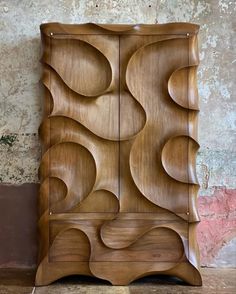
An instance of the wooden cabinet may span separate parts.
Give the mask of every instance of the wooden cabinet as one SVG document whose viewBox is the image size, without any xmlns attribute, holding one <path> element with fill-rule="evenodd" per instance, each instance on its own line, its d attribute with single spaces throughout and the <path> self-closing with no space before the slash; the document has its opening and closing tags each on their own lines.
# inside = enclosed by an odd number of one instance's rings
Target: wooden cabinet
<svg viewBox="0 0 236 294">
<path fill-rule="evenodd" d="M 110 281 L 114 285 L 125 285 L 142 276 L 158 273 L 177 276 L 192 285 L 201 285 L 198 250 L 196 238 L 196 226 L 199 221 L 196 205 L 197 192 L 199 187 L 195 170 L 195 159 L 198 148 L 197 135 L 198 99 L 196 81 L 196 73 L 198 62 L 197 35 L 199 27 L 195 24 L 177 23 L 150 25 L 102 25 L 92 24 L 66 25 L 57 23 L 41 24 L 43 51 L 42 57 L 43 71 L 42 81 L 45 87 L 45 109 L 44 116 L 40 129 L 43 151 L 42 159 L 39 171 L 41 183 L 39 202 L 40 215 L 39 224 L 40 238 L 39 265 L 36 278 L 36 285 L 46 285 L 59 278 L 73 274 L 89 275 Z"/>
</svg>

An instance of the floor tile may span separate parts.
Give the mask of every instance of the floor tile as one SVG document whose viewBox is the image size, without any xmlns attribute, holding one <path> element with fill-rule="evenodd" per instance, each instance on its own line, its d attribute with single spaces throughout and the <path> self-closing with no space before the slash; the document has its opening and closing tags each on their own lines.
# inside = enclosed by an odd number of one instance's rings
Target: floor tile
<svg viewBox="0 0 236 294">
<path fill-rule="evenodd" d="M 166 276 L 149 276 L 135 281 L 128 286 L 111 286 L 108 282 L 94 278 L 81 276 L 72 276 L 61 279 L 48 286 L 40 287 L 35 288 L 34 294 L 150 294 L 170 294 L 174 293 L 181 294 L 198 294 L 202 293 L 211 294 L 236 294 L 236 269 L 207 269 L 202 269 L 203 283 L 203 287 L 192 287 L 175 278 Z M 0 270 L 0 294 L 31 294 L 33 290 L 34 278 L 35 272 L 27 270 L 11 270 Z"/>
</svg>

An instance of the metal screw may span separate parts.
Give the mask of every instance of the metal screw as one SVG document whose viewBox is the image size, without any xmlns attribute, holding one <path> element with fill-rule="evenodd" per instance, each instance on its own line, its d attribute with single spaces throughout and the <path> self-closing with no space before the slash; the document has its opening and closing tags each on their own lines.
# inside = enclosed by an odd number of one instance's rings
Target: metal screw
<svg viewBox="0 0 236 294">
<path fill-rule="evenodd" d="M 191 213 L 187 212 L 186 211 L 186 215 L 189 215 Z"/>
<path fill-rule="evenodd" d="M 186 35 L 188 38 L 190 34 L 188 33 Z"/>
<path fill-rule="evenodd" d="M 53 33 L 51 31 L 50 35 L 53 36 Z"/>
</svg>

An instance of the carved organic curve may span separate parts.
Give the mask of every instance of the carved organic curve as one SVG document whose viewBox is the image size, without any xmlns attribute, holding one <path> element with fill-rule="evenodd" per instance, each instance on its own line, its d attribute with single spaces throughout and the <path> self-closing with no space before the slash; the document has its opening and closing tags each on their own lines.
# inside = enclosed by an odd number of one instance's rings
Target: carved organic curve
<svg viewBox="0 0 236 294">
<path fill-rule="evenodd" d="M 173 233 L 181 243 L 183 250 L 182 255 L 179 256 L 179 259 L 174 262 L 170 263 L 167 262 L 163 268 L 162 264 L 157 263 L 153 262 L 152 265 L 153 269 L 151 271 L 149 264 L 148 270 L 144 267 L 140 266 L 136 266 L 131 270 L 129 266 L 129 270 L 125 270 L 126 267 L 124 267 L 125 272 L 125 283 L 129 283 L 132 281 L 149 274 L 165 273 L 165 271 L 171 271 L 175 272 L 175 268 L 180 267 L 184 265 L 188 267 L 191 274 L 195 273 L 198 277 L 199 281 L 199 284 L 201 284 L 201 278 L 199 274 L 197 266 L 191 261 L 196 259 L 196 255 L 192 253 L 192 255 L 189 259 L 188 246 L 186 241 L 187 239 L 181 233 L 180 231 L 176 230 L 175 225 L 171 224 L 155 225 L 150 226 L 149 223 L 149 229 L 145 228 L 139 235 L 136 235 L 134 239 L 128 243 L 124 244 L 120 243 L 120 247 L 119 245 L 118 248 L 116 243 L 109 244 L 108 240 L 104 238 L 103 231 L 101 231 L 101 236 L 106 245 L 107 246 L 116 250 L 125 250 L 125 248 L 130 248 L 135 245 L 138 240 L 142 240 L 142 238 L 150 232 L 160 229 L 164 229 Z M 112 283 L 117 284 L 116 278 L 108 274 L 109 269 L 105 267 L 96 267 L 96 263 L 92 263 L 90 260 L 90 268 L 94 275 L 106 279 Z M 187 278 L 180 273 L 180 277 L 184 280 L 190 283 L 191 279 Z M 120 234 L 126 234 L 122 227 Z M 113 238 L 115 233 L 111 234 L 111 241 Z M 104 224 L 101 230 L 104 230 L 106 224 Z M 109 267 L 111 271 L 111 266 L 109 263 Z M 114 224 L 114 220 L 110 222 Z M 174 274 L 178 276 L 178 272 Z M 130 266 L 132 265 L 134 263 L 131 263 Z M 149 261 L 146 260 L 145 263 Z M 132 275 L 130 274 L 132 271 Z M 117 235 L 114 236 L 118 237 Z M 121 238 L 122 241 L 122 235 Z"/>
<path fill-rule="evenodd" d="M 144 109 L 137 99 L 135 98 L 129 90 L 122 90 L 124 91 L 120 91 L 120 106 L 123 101 L 124 101 L 125 107 L 122 112 L 120 116 L 120 124 L 119 141 L 130 140 L 134 138 L 144 129 L 147 122 L 147 118 L 146 113 Z M 132 111 L 132 117 L 130 114 Z"/>
<path fill-rule="evenodd" d="M 197 79 L 197 65 L 190 65 L 192 66 L 180 68 L 174 71 L 171 75 L 168 81 L 168 88 L 169 94 L 173 101 L 182 107 L 193 110 L 199 110 L 198 103 L 198 95 L 196 77 Z M 186 87 L 182 87 L 183 83 L 189 85 Z"/>
<path fill-rule="evenodd" d="M 55 177 L 49 176 L 42 181 L 40 188 L 39 196 L 40 206 L 40 215 L 41 215 L 46 212 L 48 213 L 48 209 L 53 208 L 53 204 L 64 199 L 68 193 L 68 188 L 65 182 L 61 179 L 57 177 Z"/>
<path fill-rule="evenodd" d="M 168 227 L 168 224 L 158 225 L 157 226 L 157 222 L 152 220 L 144 222 L 143 220 L 135 219 L 130 221 L 130 227 L 125 227 L 126 223 L 118 218 L 104 223 L 101 229 L 100 234 L 103 241 L 106 246 L 115 249 L 121 249 L 129 247 L 140 239 L 146 234 L 151 231 L 158 228 L 167 228 L 175 232 L 179 237 L 182 233 L 177 234 L 173 228 Z M 114 235 L 117 237 L 114 239 Z M 123 238 L 125 234 L 126 238 Z M 181 239 L 183 239 L 183 235 Z"/>
<path fill-rule="evenodd" d="M 50 58 L 46 55 L 43 56 L 42 61 L 51 66 L 57 73 L 68 87 L 79 94 L 88 97 L 94 97 L 102 95 L 109 90 L 112 80 L 112 69 L 110 63 L 101 51 L 85 41 L 73 39 L 53 39 L 51 46 L 55 47 L 55 49 L 50 56 Z M 90 82 L 91 78 L 93 81 L 92 85 Z M 66 60 L 62 57 L 67 56 Z M 60 63 L 57 62 L 59 58 Z"/>
<path fill-rule="evenodd" d="M 160 55 L 168 54 L 168 50 L 171 50 L 171 44 L 177 40 L 165 40 L 160 42 L 155 42 L 147 45 L 140 48 L 134 53 L 129 61 L 126 72 L 127 84 L 131 92 L 141 104 L 144 108 L 148 117 L 148 121 L 144 131 L 136 137 L 130 153 L 130 167 L 133 178 L 136 185 L 144 196 L 154 203 L 179 215 L 178 206 L 173 207 L 172 203 L 167 203 L 164 187 L 169 180 L 164 174 L 161 164 L 157 163 L 156 168 L 154 163 L 160 161 L 159 156 L 156 152 L 161 153 L 161 146 L 159 142 L 153 140 L 151 136 L 157 131 L 156 135 L 159 136 L 159 131 L 158 118 L 156 114 L 159 104 L 166 113 L 166 128 L 168 132 L 168 120 L 172 117 L 174 113 L 179 112 L 179 117 L 188 120 L 188 113 L 183 109 L 177 109 L 174 105 L 170 106 L 167 99 L 169 91 L 163 92 L 162 97 L 163 103 L 157 102 L 153 103 L 155 100 L 155 94 L 158 88 L 162 91 L 162 83 L 158 82 L 158 66 L 162 68 L 165 65 L 155 65 L 154 61 L 158 64 Z M 164 80 L 168 78 L 172 72 L 181 67 L 184 67 L 188 61 L 188 58 L 184 58 L 177 54 L 171 56 L 170 52 L 171 60 L 169 69 L 166 65 L 163 71 Z M 181 201 L 180 199 L 183 189 L 186 189 L 183 183 L 171 181 L 171 190 L 175 191 L 175 201 Z M 180 119 L 179 122 L 173 126 L 169 124 L 173 132 L 180 133 L 187 137 L 188 129 L 182 123 Z M 186 40 L 182 39 L 175 44 L 177 53 L 183 45 L 187 46 Z M 139 75 L 143 77 L 142 79 L 133 79 L 134 72 L 137 72 L 137 63 L 139 70 Z M 142 182 L 143 174 L 150 176 L 147 180 L 149 184 L 145 186 Z M 149 166 L 154 166 L 151 174 L 145 169 L 151 167 Z M 160 197 L 157 198 L 155 191 L 159 188 Z M 136 89 L 146 90 L 145 94 Z M 154 60 L 149 57 L 153 55 Z M 149 99 L 144 98 L 149 95 Z M 137 80 L 140 82 L 138 87 Z M 187 207 L 183 210 L 188 210 Z"/>
<path fill-rule="evenodd" d="M 174 40 L 177 38 L 185 38 L 184 36 L 180 37 L 181 36 L 166 36 L 161 38 L 157 41 L 150 41 L 144 45 L 143 45 L 133 52 L 132 53 L 128 60 L 127 64 L 125 64 L 125 77 L 124 81 L 125 85 L 124 89 L 120 94 L 120 99 L 125 99 L 125 107 L 123 108 L 127 109 L 128 107 L 127 103 L 127 99 L 123 96 L 129 95 L 136 101 L 137 105 L 140 105 L 144 118 L 142 124 L 143 125 L 136 129 L 140 130 L 134 135 L 138 135 L 145 127 L 147 123 L 147 114 L 145 109 L 140 101 L 136 98 L 134 93 L 133 93 L 129 84 L 129 76 L 128 72 L 129 70 L 130 64 L 137 54 L 144 49 L 149 46 L 161 44 L 164 42 Z M 126 131 L 129 126 L 129 122 L 125 123 L 127 124 L 122 125 L 123 122 L 126 122 L 126 118 L 130 118 L 127 115 L 123 120 L 124 116 L 123 112 L 125 112 L 124 109 L 121 115 L 120 130 L 121 134 L 120 133 L 120 138 L 121 140 L 126 139 L 131 139 L 135 136 L 123 136 L 123 132 Z M 137 118 L 133 118 L 130 116 L 135 122 L 137 125 Z M 122 100 L 121 101 L 120 103 L 122 103 Z M 132 124 L 132 119 L 131 122 Z"/>
<path fill-rule="evenodd" d="M 186 259 L 185 252 L 185 246 L 182 239 L 177 232 L 173 229 L 167 226 L 163 226 L 153 225 L 154 226 L 149 226 L 149 228 L 137 234 L 133 240 L 125 244 L 123 243 L 115 244 L 114 239 L 112 243 L 112 239 L 117 238 L 118 243 L 120 238 L 124 237 L 125 231 L 123 231 L 123 235 L 116 235 L 116 232 L 110 234 L 111 239 L 109 243 L 107 239 L 104 240 L 103 231 L 101 235 L 103 241 L 106 246 L 112 249 L 116 249 L 119 254 L 120 259 L 116 261 L 128 261 L 128 257 L 133 262 L 139 261 L 139 262 L 143 261 L 148 262 L 148 261 L 157 262 L 168 262 L 177 263 L 181 262 Z M 172 247 L 177 249 L 176 252 L 171 252 L 167 258 L 165 255 L 165 250 L 163 250 L 163 244 L 158 247 L 158 240 L 160 243 L 160 239 L 165 245 L 165 249 Z M 146 251 L 145 258 L 141 255 L 142 256 L 137 256 L 138 247 L 140 251 Z M 164 238 L 168 235 L 168 240 Z M 153 246 L 153 243 L 156 244 L 156 246 Z"/>
<path fill-rule="evenodd" d="M 199 148 L 199 144 L 195 140 L 190 137 L 186 136 L 176 136 L 168 139 L 163 148 L 161 152 L 161 160 L 163 167 L 168 175 L 172 178 L 180 182 L 191 184 L 198 184 L 197 176 L 195 167 L 196 165 L 196 155 Z"/>
<path fill-rule="evenodd" d="M 165 24 L 157 24 L 153 25 L 147 24 L 105 24 L 89 23 L 73 25 L 69 24 L 64 24 L 56 22 L 48 24 L 41 24 L 40 28 L 43 35 L 50 36 L 51 33 L 58 34 L 68 35 L 79 34 L 87 34 L 91 33 L 96 34 L 107 34 L 108 32 L 116 34 L 131 34 L 144 35 L 148 34 L 155 35 L 163 35 L 167 34 L 180 35 L 186 35 L 187 33 L 191 36 L 197 34 L 199 29 L 199 25 L 190 23 L 186 23 L 176 22 Z"/>
<path fill-rule="evenodd" d="M 65 229 L 61 231 L 57 234 L 50 247 L 49 252 L 50 261 L 59 262 L 70 262 L 68 261 L 76 262 L 81 261 L 88 262 L 88 259 L 91 253 L 91 247 L 89 239 L 85 233 L 81 230 L 76 227 L 71 226 L 71 227 Z M 72 241 L 69 248 L 66 240 L 71 239 Z"/>
<path fill-rule="evenodd" d="M 114 141 L 131 139 L 137 135 L 144 127 L 146 122 L 146 114 L 139 102 L 127 92 L 123 92 L 122 99 L 126 99 L 126 104 L 127 110 L 132 110 L 134 114 L 134 117 L 130 117 L 128 112 L 123 114 L 122 120 L 128 126 L 135 123 L 135 133 L 133 129 L 129 130 L 129 126 L 123 133 L 122 131 L 118 135 L 118 111 L 117 113 L 118 106 L 117 95 L 113 95 L 112 93 L 101 95 L 94 100 L 88 100 L 75 92 L 67 88 L 60 78 L 54 70 L 49 71 L 45 71 L 42 81 L 45 86 L 50 92 L 53 103 L 50 116 L 64 116 L 75 120 L 84 125 L 90 131 L 102 139 Z M 114 122 L 111 129 L 107 131 L 103 124 L 107 125 L 111 120 L 112 118 Z M 94 112 L 93 120 L 89 120 L 88 111 Z M 59 102 L 57 97 L 61 97 Z M 103 112 L 103 116 L 99 115 Z M 53 79 L 53 82 L 50 80 Z"/>
<path fill-rule="evenodd" d="M 118 142 L 104 140 L 90 132 L 90 131 L 81 124 L 74 120 L 73 119 L 61 116 L 52 116 L 45 120 L 41 127 L 41 131 L 42 133 L 41 138 L 46 142 L 47 138 L 43 136 L 48 133 L 48 129 L 51 129 L 50 141 L 46 146 L 46 150 L 60 143 L 72 142 L 80 145 L 84 147 L 92 154 L 95 161 L 96 166 L 97 170 L 96 177 L 96 181 L 94 185 L 94 190 L 106 190 L 110 192 L 118 197 L 118 161 L 117 152 L 119 148 Z M 108 151 L 113 161 L 107 161 L 107 155 Z M 62 128 L 65 132 L 60 132 Z M 109 180 L 109 176 L 111 177 Z"/>
<path fill-rule="evenodd" d="M 81 213 L 90 212 L 94 212 L 98 213 L 103 212 L 109 212 L 118 213 L 120 208 L 119 201 L 116 195 L 111 192 L 107 190 L 103 189 L 104 190 L 95 190 L 91 193 L 75 207 L 74 208 L 71 212 Z M 96 206 L 94 208 L 93 206 L 94 202 L 96 202 Z"/>
<path fill-rule="evenodd" d="M 50 92 L 53 100 L 53 106 L 51 116 L 63 116 L 68 117 L 77 121 L 81 123 L 88 129 L 96 135 L 104 139 L 109 140 L 118 140 L 118 128 L 117 126 L 118 118 L 116 110 L 118 106 L 116 97 L 107 93 L 101 96 L 95 101 L 88 100 L 80 95 L 69 89 L 56 73 L 56 72 L 51 70 L 50 73 L 51 78 L 49 79 L 44 78 L 43 82 Z M 104 129 L 104 124 L 107 125 L 110 121 L 113 117 L 114 123 L 108 131 L 105 127 Z M 89 119 L 88 112 L 89 110 L 94 112 L 94 120 Z M 103 109 L 105 109 L 103 116 L 100 115 Z M 110 107 L 111 103 L 113 111 L 110 111 Z M 57 98 L 60 97 L 60 100 Z"/>
<path fill-rule="evenodd" d="M 130 92 L 139 102 L 147 113 L 150 107 L 145 107 L 145 104 L 149 102 L 145 95 L 142 95 L 142 92 L 137 92 L 137 90 L 145 90 L 146 96 L 152 96 L 150 92 L 153 88 L 152 80 L 153 76 L 149 80 L 149 75 L 147 71 L 156 70 L 158 73 L 158 67 L 154 68 L 154 62 L 159 62 L 159 56 L 161 56 L 163 50 L 171 50 L 172 45 L 174 42 L 178 42 L 176 46 L 181 47 L 185 44 L 187 44 L 185 38 L 180 38 L 177 39 L 173 38 L 160 40 L 154 42 L 150 42 L 142 46 L 135 51 L 130 58 L 127 65 L 126 72 L 126 84 Z M 178 69 L 188 66 L 187 62 L 190 61 L 186 60 L 182 63 L 179 62 L 177 53 L 176 55 L 171 54 L 169 58 L 173 60 L 172 61 L 171 68 L 165 74 L 167 79 L 174 72 L 178 71 Z M 146 65 L 147 60 L 144 59 L 152 58 L 153 53 L 157 55 L 155 57 L 157 61 L 152 60 L 148 61 L 150 62 L 148 68 Z M 138 74 L 143 78 L 134 79 L 133 77 L 135 76 L 134 72 L 137 72 L 137 66 L 138 68 Z M 164 63 L 160 67 L 165 67 L 165 60 L 160 59 L 160 62 Z M 137 87 L 135 83 L 140 83 L 144 86 Z M 158 81 L 158 75 L 153 77 Z"/>
<path fill-rule="evenodd" d="M 42 181 L 48 177 L 54 177 L 59 179 L 64 182 L 67 188 L 67 192 L 66 196 L 62 200 L 57 202 L 52 205 L 52 212 L 61 212 L 69 210 L 75 206 L 79 202 L 86 197 L 93 189 L 96 179 L 96 165 L 94 159 L 92 155 L 86 148 L 81 145 L 71 142 L 63 142 L 52 146 L 43 156 L 40 168 L 41 179 Z M 73 168 L 75 162 L 79 162 L 77 168 L 74 172 L 72 166 Z M 64 150 L 70 154 L 69 158 L 64 157 Z M 80 190 L 75 189 L 79 186 Z M 73 172 L 67 172 L 72 170 Z"/>
</svg>

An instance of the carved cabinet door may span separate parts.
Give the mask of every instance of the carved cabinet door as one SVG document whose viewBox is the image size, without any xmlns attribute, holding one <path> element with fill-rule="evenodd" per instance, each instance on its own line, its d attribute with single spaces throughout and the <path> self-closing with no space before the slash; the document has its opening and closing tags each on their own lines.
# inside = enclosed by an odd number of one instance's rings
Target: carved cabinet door
<svg viewBox="0 0 236 294">
<path fill-rule="evenodd" d="M 43 154 L 39 172 L 41 184 L 39 199 L 39 232 L 40 236 L 39 263 L 36 279 L 36 285 L 48 284 L 61 277 L 73 274 L 89 275 L 110 281 L 113 285 L 125 285 L 142 276 L 153 274 L 163 274 L 174 275 L 193 285 L 201 285 L 196 237 L 196 225 L 199 221 L 196 205 L 196 199 L 199 186 L 195 170 L 195 159 L 198 148 L 197 132 L 198 99 L 196 79 L 198 61 L 197 39 L 198 25 L 184 23 L 177 23 L 158 25 L 98 25 L 94 24 L 68 25 L 51 23 L 41 25 L 43 51 L 42 55 L 45 110 L 43 120 L 39 130 L 42 143 Z"/>
</svg>

